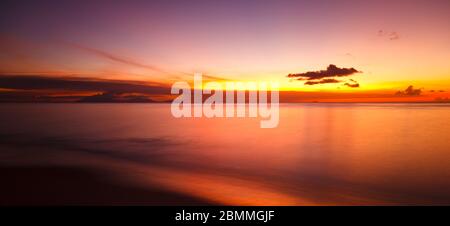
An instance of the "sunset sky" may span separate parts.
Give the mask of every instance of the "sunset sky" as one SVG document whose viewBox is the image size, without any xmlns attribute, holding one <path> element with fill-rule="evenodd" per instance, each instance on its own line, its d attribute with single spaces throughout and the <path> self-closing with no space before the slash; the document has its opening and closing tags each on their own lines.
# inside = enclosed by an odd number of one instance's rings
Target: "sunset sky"
<svg viewBox="0 0 450 226">
<path fill-rule="evenodd" d="M 29 100 L 38 99 L 42 101 L 58 99 L 66 101 L 75 101 L 85 97 L 111 94 L 116 98 L 129 96 L 138 97 L 149 97 L 153 100 L 164 100 L 168 88 L 174 81 L 191 80 L 194 72 L 201 72 L 213 80 L 268 81 L 279 81 L 285 94 L 280 97 L 287 101 L 365 102 L 378 101 L 447 101 L 450 96 L 450 1 L 241 1 L 230 0 L 226 1 L 5 1 L 0 5 L 0 101 Z M 335 65 L 337 69 L 348 73 L 336 76 L 328 69 L 329 65 Z M 319 79 L 301 76 L 308 72 L 328 75 Z"/>
</svg>

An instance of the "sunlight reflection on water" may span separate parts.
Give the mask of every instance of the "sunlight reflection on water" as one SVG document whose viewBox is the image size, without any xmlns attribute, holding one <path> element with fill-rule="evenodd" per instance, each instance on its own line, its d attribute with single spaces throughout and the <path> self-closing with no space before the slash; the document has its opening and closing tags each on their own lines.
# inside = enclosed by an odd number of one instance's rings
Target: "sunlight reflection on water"
<svg viewBox="0 0 450 226">
<path fill-rule="evenodd" d="M 28 157 L 34 153 L 28 150 L 78 153 L 77 158 L 65 159 L 61 157 L 51 160 L 63 164 L 75 165 L 101 158 L 94 167 L 111 168 L 112 178 L 131 177 L 143 185 L 147 183 L 224 204 L 289 205 L 314 204 L 450 204 L 450 105 L 441 104 L 281 104 L 280 109 L 280 122 L 278 127 L 273 129 L 260 129 L 258 118 L 196 118 L 174 119 L 170 113 L 170 105 L 162 104 L 5 104 L 0 106 L 1 112 L 0 144 L 3 148 L 2 163 L 19 161 L 24 155 L 7 155 L 5 150 L 18 152 L 26 148 Z M 30 161 L 42 161 L 45 157 L 36 153 Z"/>
</svg>

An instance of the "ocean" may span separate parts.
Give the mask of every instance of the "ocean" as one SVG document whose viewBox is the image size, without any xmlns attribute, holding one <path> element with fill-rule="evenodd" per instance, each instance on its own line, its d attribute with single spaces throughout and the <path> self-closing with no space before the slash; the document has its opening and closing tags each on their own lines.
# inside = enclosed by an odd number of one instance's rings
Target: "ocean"
<svg viewBox="0 0 450 226">
<path fill-rule="evenodd" d="M 405 104 L 346 104 L 342 103 L 280 104 L 279 126 L 271 129 L 261 129 L 259 118 L 173 118 L 168 104 L 0 104 L 0 168 L 3 172 L 3 188 L 1 196 L 10 198 L 2 204 L 11 204 L 33 202 L 17 187 L 21 187 L 35 198 L 44 197 L 49 204 L 129 204 L 137 203 L 153 205 L 194 204 L 259 205 L 429 205 L 450 204 L 450 104 L 427 104 L 423 103 Z M 92 184 L 105 181 L 108 185 L 101 189 L 130 188 L 123 192 L 112 193 L 100 200 L 87 194 L 95 190 Z M 95 182 L 88 180 L 76 173 L 56 175 L 55 172 L 66 172 L 69 169 L 83 169 L 96 177 Z M 44 194 L 47 187 L 56 193 L 63 191 L 67 193 L 50 196 Z M 70 200 L 65 194 L 78 197 Z M 33 179 L 28 172 L 34 172 Z"/>
</svg>

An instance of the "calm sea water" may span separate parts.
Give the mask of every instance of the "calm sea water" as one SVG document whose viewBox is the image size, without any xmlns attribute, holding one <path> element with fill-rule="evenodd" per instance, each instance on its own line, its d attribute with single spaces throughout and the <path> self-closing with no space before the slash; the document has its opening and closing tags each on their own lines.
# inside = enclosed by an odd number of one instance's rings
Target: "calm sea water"
<svg viewBox="0 0 450 226">
<path fill-rule="evenodd" d="M 446 104 L 285 104 L 280 106 L 280 122 L 278 127 L 273 129 L 260 129 L 258 118 L 201 118 L 175 119 L 170 113 L 170 105 L 164 104 L 1 104 L 0 109 L 0 165 L 47 165 L 84 166 L 108 171 L 106 178 L 143 187 L 151 186 L 202 198 L 218 204 L 247 205 L 263 205 L 406 204 L 450 204 L 450 105 Z"/>
</svg>

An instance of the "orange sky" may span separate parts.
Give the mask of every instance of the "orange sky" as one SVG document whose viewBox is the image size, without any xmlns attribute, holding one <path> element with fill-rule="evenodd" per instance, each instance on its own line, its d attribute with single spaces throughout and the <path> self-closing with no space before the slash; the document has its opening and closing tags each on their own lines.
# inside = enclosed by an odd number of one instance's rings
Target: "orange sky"
<svg viewBox="0 0 450 226">
<path fill-rule="evenodd" d="M 1 9 L 0 38 L 0 73 L 5 76 L 42 76 L 63 79 L 69 77 L 103 80 L 122 80 L 167 87 L 179 80 L 191 80 L 194 72 L 201 72 L 213 80 L 266 81 L 278 81 L 282 91 L 298 91 L 296 99 L 289 95 L 285 99 L 300 101 L 351 102 L 432 101 L 450 98 L 450 41 L 450 2 L 437 1 L 282 1 L 211 2 L 205 1 L 194 1 L 189 4 L 172 4 L 156 1 L 149 2 L 85 3 L 77 2 L 30 4 L 11 3 Z M 287 77 L 288 74 L 324 71 L 331 63 L 339 68 L 353 68 L 360 72 L 338 78 L 339 82 L 313 85 Z M 11 92 L 12 86 L 0 83 L 0 93 Z M 404 90 L 411 85 L 421 93 L 396 93 Z M 345 86 L 351 79 L 358 83 L 358 89 Z M 68 93 L 64 86 L 47 94 Z M 15 91 L 37 92 L 35 90 L 23 89 L 16 84 Z M 94 89 L 84 93 L 98 93 L 106 90 Z M 81 90 L 69 90 L 76 93 Z"/>
</svg>

